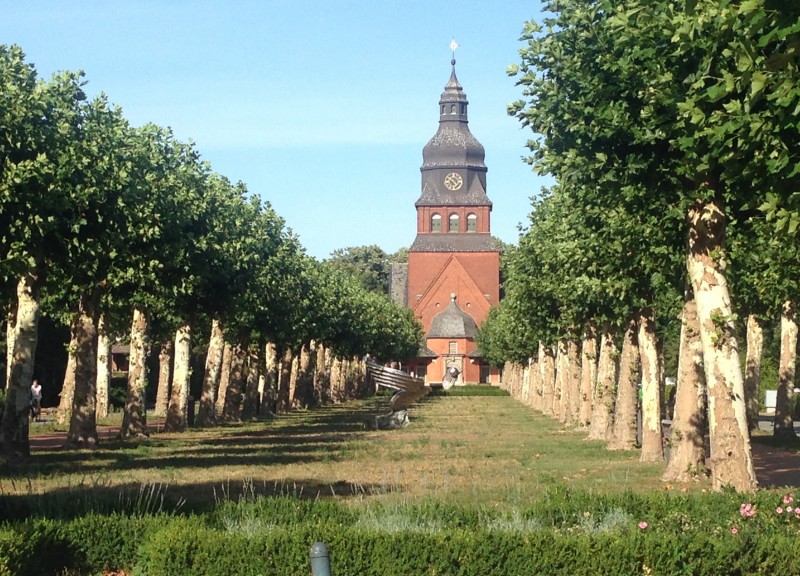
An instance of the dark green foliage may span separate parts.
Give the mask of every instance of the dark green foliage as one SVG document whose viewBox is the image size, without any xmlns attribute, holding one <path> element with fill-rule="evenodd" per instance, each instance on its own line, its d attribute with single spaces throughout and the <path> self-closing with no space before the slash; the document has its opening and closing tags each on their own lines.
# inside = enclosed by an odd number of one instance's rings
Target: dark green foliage
<svg viewBox="0 0 800 576">
<path fill-rule="evenodd" d="M 475 576 L 537 574 L 560 575 L 633 574 L 720 575 L 791 575 L 800 573 L 800 560 L 793 546 L 800 520 L 795 514 L 776 513 L 777 506 L 786 507 L 790 494 L 763 491 L 750 497 L 731 493 L 691 494 L 664 492 L 649 494 L 622 493 L 605 495 L 572 491 L 562 486 L 544 492 L 539 500 L 520 510 L 500 510 L 429 501 L 413 505 L 376 502 L 348 506 L 336 501 L 303 500 L 290 497 L 261 498 L 237 502 L 222 502 L 211 514 L 191 516 L 100 514 L 91 513 L 68 521 L 34 518 L 0 526 L 0 576 L 56 575 L 70 570 L 83 575 L 122 569 L 141 576 L 240 576 L 309 574 L 309 550 L 316 540 L 325 542 L 330 552 L 332 573 L 339 576 L 431 574 Z M 745 502 L 755 506 L 756 514 L 747 519 L 739 511 Z"/>
<path fill-rule="evenodd" d="M 454 387 L 446 391 L 440 388 L 434 388 L 432 394 L 435 396 L 509 396 L 509 391 L 490 385 L 467 385 Z"/>
</svg>

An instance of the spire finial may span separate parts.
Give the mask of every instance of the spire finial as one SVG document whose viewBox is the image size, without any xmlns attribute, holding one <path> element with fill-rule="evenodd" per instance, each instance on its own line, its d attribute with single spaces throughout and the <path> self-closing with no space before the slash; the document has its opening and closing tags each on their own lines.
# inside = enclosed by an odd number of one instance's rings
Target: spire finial
<svg viewBox="0 0 800 576">
<path fill-rule="evenodd" d="M 451 50 L 452 56 L 451 65 L 454 66 L 456 62 L 455 57 L 455 52 L 459 45 L 453 37 L 449 46 Z"/>
</svg>

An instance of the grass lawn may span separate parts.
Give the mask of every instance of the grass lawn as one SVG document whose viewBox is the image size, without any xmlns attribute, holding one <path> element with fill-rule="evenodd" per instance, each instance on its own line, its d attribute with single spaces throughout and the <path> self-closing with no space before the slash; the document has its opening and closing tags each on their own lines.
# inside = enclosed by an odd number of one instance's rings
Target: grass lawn
<svg viewBox="0 0 800 576">
<path fill-rule="evenodd" d="M 555 421 L 536 413 L 507 396 L 430 396 L 410 409 L 411 426 L 398 430 L 371 430 L 368 421 L 386 409 L 388 398 L 382 397 L 293 413 L 272 419 L 177 434 L 153 432 L 149 441 L 123 442 L 105 436 L 96 450 L 69 451 L 64 449 L 34 450 L 31 464 L 24 468 L 6 469 L 0 477 L 0 494 L 7 496 L 61 492 L 66 498 L 91 498 L 103 492 L 132 494 L 146 485 L 173 500 L 182 499 L 195 506 L 248 494 L 283 494 L 311 498 L 378 499 L 390 502 L 411 502 L 432 499 L 496 507 L 528 505 L 549 488 L 559 485 L 592 492 L 649 491 L 661 489 L 662 464 L 639 463 L 638 452 L 607 451 L 602 442 L 585 440 L 586 432 L 565 430 Z M 689 486 L 692 491 L 708 487 L 701 482 Z M 31 427 L 34 434 L 46 431 L 47 427 Z"/>
</svg>

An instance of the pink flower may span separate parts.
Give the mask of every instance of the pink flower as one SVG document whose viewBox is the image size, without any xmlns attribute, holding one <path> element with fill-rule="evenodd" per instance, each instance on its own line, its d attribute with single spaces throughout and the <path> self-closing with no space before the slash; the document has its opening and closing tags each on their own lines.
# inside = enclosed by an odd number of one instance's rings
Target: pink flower
<svg viewBox="0 0 800 576">
<path fill-rule="evenodd" d="M 644 530 L 648 528 L 648 523 L 645 521 L 641 521 L 638 525 L 639 529 Z"/>
<path fill-rule="evenodd" d="M 793 495 L 791 494 L 787 494 L 787 495 L 783 497 L 783 503 L 785 504 L 789 504 L 793 502 L 794 500 Z"/>
<path fill-rule="evenodd" d="M 783 508 L 779 506 L 776 509 L 776 513 L 778 514 L 782 514 L 783 512 Z"/>
<path fill-rule="evenodd" d="M 731 533 L 734 535 L 738 534 L 738 528 L 735 526 L 734 525 L 731 529 Z"/>
<path fill-rule="evenodd" d="M 756 515 L 757 507 L 751 503 L 743 503 L 740 507 L 740 515 L 745 518 L 750 518 Z"/>
<path fill-rule="evenodd" d="M 787 506 L 785 511 L 787 512 L 785 513 L 789 513 L 793 512 L 793 508 L 791 506 Z"/>
</svg>

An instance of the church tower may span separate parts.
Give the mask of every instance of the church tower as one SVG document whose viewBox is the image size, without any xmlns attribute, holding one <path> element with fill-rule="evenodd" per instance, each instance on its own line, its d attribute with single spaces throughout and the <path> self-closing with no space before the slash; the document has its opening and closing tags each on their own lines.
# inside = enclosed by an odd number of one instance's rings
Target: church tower
<svg viewBox="0 0 800 576">
<path fill-rule="evenodd" d="M 451 74 L 439 101 L 439 125 L 437 131 L 424 148 L 421 172 L 421 195 L 415 204 L 417 215 L 416 236 L 408 255 L 405 302 L 422 324 L 426 335 L 426 348 L 409 367 L 429 383 L 441 382 L 447 369 L 458 368 L 460 382 L 496 382 L 497 374 L 482 361 L 475 340 L 477 328 L 486 318 L 490 308 L 499 303 L 499 251 L 491 236 L 491 202 L 486 193 L 485 149 L 471 133 L 468 124 L 468 100 L 457 78 L 454 58 L 451 62 Z"/>
</svg>

